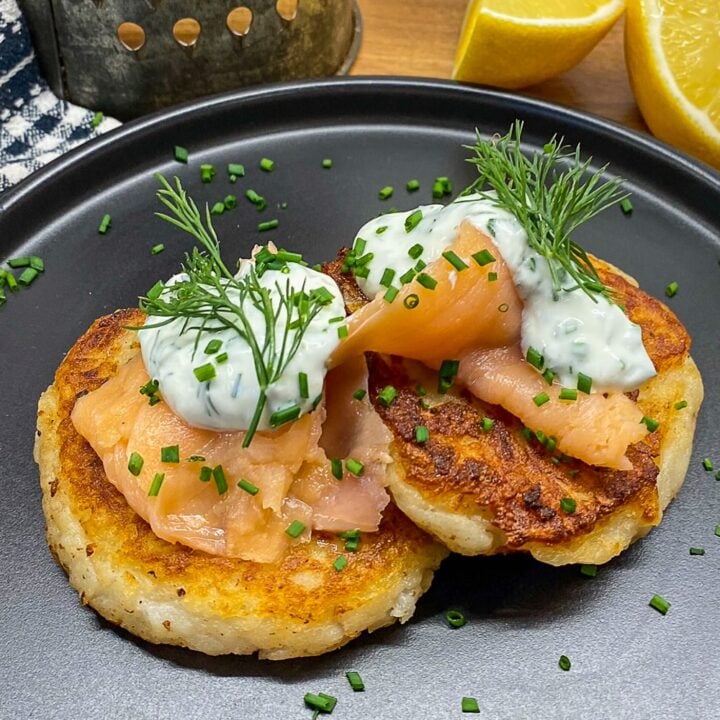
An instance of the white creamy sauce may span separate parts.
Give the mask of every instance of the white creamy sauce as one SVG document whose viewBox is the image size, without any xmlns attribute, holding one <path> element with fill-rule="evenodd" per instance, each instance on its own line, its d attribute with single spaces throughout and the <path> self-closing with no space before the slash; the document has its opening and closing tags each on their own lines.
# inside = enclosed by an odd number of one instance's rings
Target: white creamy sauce
<svg viewBox="0 0 720 720">
<path fill-rule="evenodd" d="M 219 431 L 247 430 L 250 425 L 261 391 L 251 350 L 247 342 L 232 328 L 203 333 L 196 349 L 197 332 L 190 330 L 182 333 L 183 319 L 176 319 L 162 327 L 142 329 L 139 333 L 142 355 L 148 374 L 158 382 L 161 395 L 175 413 L 192 426 Z M 258 429 L 270 429 L 270 416 L 275 412 L 298 404 L 302 414 L 312 410 L 314 402 L 322 393 L 327 359 L 339 342 L 338 327 L 344 326 L 345 309 L 341 293 L 335 282 L 328 276 L 292 261 L 287 266 L 289 273 L 268 269 L 259 279 L 259 284 L 272 291 L 273 306 L 278 307 L 277 283 L 284 292 L 288 281 L 293 290 L 309 292 L 322 287 L 332 294 L 333 300 L 321 308 L 304 333 L 298 350 L 278 380 L 270 385 L 267 391 L 267 402 Z M 266 321 L 262 312 L 247 301 L 242 306 L 261 347 L 266 335 Z M 209 381 L 199 382 L 193 370 L 208 363 L 213 365 L 216 375 Z M 276 313 L 275 330 L 278 341 L 282 338 L 287 325 L 285 313 Z M 308 398 L 301 397 L 299 373 L 307 374 Z M 220 340 L 222 345 L 216 353 L 206 355 L 205 350 L 210 340 Z M 236 276 L 240 278 L 251 270 L 253 262 L 244 260 Z M 164 292 L 171 293 L 173 283 L 183 276 L 175 276 L 167 284 Z M 164 318 L 148 316 L 146 326 L 161 322 Z M 223 353 L 227 353 L 227 361 L 218 362 Z M 229 292 L 237 302 L 237 289 Z"/>
<path fill-rule="evenodd" d="M 490 237 L 513 274 L 514 283 L 523 302 L 521 345 L 524 354 L 530 346 L 544 355 L 545 367 L 555 372 L 560 383 L 575 388 L 579 372 L 591 377 L 594 391 L 634 389 L 657 373 L 642 343 L 641 328 L 629 320 L 619 307 L 601 296 L 590 297 L 580 290 L 554 292 L 550 270 L 547 261 L 529 246 L 526 232 L 513 215 L 495 205 L 492 198 L 469 194 L 446 206 L 438 204 L 423 206 L 411 211 L 386 214 L 367 222 L 357 234 L 354 247 L 374 256 L 367 265 L 368 278 L 356 277 L 360 287 L 370 297 L 386 290 L 387 270 L 394 271 L 391 284 L 398 289 L 409 279 L 403 275 L 414 268 L 421 269 L 441 256 L 455 238 L 460 223 L 466 219 Z M 417 210 L 421 210 L 422 218 L 410 231 L 406 231 L 406 220 Z M 567 288 L 574 287 L 574 281 L 568 277 Z M 421 253 L 413 249 L 417 244 L 423 248 Z M 474 261 L 469 258 L 462 258 L 469 264 Z"/>
</svg>

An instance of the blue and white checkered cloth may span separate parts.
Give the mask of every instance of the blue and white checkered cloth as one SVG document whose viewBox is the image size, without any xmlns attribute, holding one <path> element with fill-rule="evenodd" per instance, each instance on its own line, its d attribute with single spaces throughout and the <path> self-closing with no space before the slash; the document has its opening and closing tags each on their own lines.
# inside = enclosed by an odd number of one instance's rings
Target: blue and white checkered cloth
<svg viewBox="0 0 720 720">
<path fill-rule="evenodd" d="M 95 113 L 61 100 L 52 93 L 40 72 L 28 28 L 15 0 L 0 0 L 0 193 L 52 160 L 76 146 L 119 125 L 115 119 L 106 118 L 95 128 L 92 123 Z"/>
</svg>

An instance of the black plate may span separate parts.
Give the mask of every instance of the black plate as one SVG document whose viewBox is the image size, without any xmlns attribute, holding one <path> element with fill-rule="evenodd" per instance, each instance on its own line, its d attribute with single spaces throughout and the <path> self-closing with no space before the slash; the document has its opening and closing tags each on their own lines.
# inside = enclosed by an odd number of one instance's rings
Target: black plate
<svg viewBox="0 0 720 720">
<path fill-rule="evenodd" d="M 304 692 L 326 692 L 340 697 L 333 718 L 458 718 L 461 695 L 478 696 L 483 718 L 706 718 L 720 705 L 719 599 L 720 539 L 712 533 L 720 520 L 720 484 L 700 463 L 708 455 L 720 466 L 718 316 L 720 305 L 720 180 L 718 175 L 653 141 L 598 119 L 511 95 L 434 82 L 357 79 L 273 87 L 214 98 L 134 122 L 71 153 L 0 199 L 0 255 L 40 254 L 48 269 L 31 288 L 11 297 L 0 313 L 2 543 L 0 547 L 2 627 L 0 661 L 0 718 L 310 718 L 302 702 Z M 484 133 L 504 131 L 515 118 L 525 119 L 527 147 L 540 147 L 551 134 L 560 133 L 626 178 L 636 208 L 630 218 L 614 208 L 583 229 L 582 240 L 593 251 L 634 275 L 649 292 L 661 297 L 668 282 L 677 280 L 680 292 L 669 302 L 695 338 L 693 353 L 706 380 L 706 395 L 687 481 L 660 528 L 587 580 L 573 566 L 554 570 L 523 557 L 447 560 L 410 624 L 372 634 L 322 658 L 273 663 L 250 658 L 213 658 L 171 647 L 147 645 L 104 623 L 83 607 L 45 547 L 37 470 L 31 459 L 36 401 L 66 351 L 96 316 L 134 303 L 138 294 L 174 272 L 188 244 L 180 234 L 154 218 L 154 172 L 178 173 L 198 200 L 214 201 L 252 187 L 269 199 L 269 209 L 259 214 L 247 201 L 217 221 L 227 256 L 247 253 L 254 241 L 277 240 L 317 261 L 330 257 L 366 219 L 393 205 L 403 209 L 429 200 L 432 178 L 449 174 L 459 190 L 474 177 L 461 144 L 472 141 L 474 125 Z M 440 616 L 448 606 L 463 608 L 470 621 L 462 630 L 448 630 Z M 368 691 L 353 695 L 342 675 L 351 668 L 361 671 Z M 232 186 L 223 168 L 230 161 L 246 163 L 248 176 Z M 216 163 L 220 173 L 210 186 L 199 183 L 199 163 Z M 190 166 L 179 165 L 171 159 L 175 143 L 190 148 Z M 656 592 L 673 604 L 664 617 L 647 605 Z M 259 236 L 256 222 L 279 217 L 280 229 Z M 95 231 L 104 212 L 113 215 L 113 229 L 103 237 Z M 380 202 L 376 191 L 389 183 L 396 188 L 392 201 Z M 278 162 L 272 175 L 256 169 L 263 155 Z M 410 196 L 403 187 L 409 178 L 419 178 L 423 188 Z M 557 667 L 561 653 L 573 660 L 569 673 Z M 151 257 L 150 246 L 164 241 L 166 252 Z M 689 546 L 706 547 L 704 557 L 690 557 Z M 325 156 L 335 161 L 331 171 L 320 167 Z"/>
</svg>

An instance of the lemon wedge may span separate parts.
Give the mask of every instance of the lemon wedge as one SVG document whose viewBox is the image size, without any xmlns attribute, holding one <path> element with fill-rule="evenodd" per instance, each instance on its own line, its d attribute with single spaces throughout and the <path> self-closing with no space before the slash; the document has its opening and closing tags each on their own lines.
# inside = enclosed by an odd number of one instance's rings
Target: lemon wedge
<svg viewBox="0 0 720 720">
<path fill-rule="evenodd" d="M 625 34 L 625 53 L 632 88 L 641 113 L 653 134 L 720 169 L 720 3 L 716 0 L 629 0 Z"/>
<path fill-rule="evenodd" d="M 453 74 L 454 79 L 492 85 L 505 88 L 518 88 L 538 83 L 562 73 L 579 63 L 606 34 L 624 10 L 626 0 L 471 0 L 468 6 L 458 47 Z"/>
</svg>

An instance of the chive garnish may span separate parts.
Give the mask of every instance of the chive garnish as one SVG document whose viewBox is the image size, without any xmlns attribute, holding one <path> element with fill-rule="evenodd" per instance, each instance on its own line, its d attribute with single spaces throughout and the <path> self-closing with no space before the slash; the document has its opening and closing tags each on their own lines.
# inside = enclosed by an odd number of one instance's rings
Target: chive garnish
<svg viewBox="0 0 720 720">
<path fill-rule="evenodd" d="M 299 406 L 296 403 L 290 406 L 277 411 L 271 414 L 270 419 L 270 426 L 274 429 L 282 425 L 295 420 L 299 417 L 301 411 Z"/>
<path fill-rule="evenodd" d="M 231 182 L 236 182 L 237 178 L 245 176 L 245 169 L 244 165 L 237 163 L 229 163 L 227 167 L 228 174 L 230 178 Z M 232 179 L 235 178 L 235 180 Z"/>
<path fill-rule="evenodd" d="M 447 610 L 444 614 L 444 618 L 449 627 L 456 629 L 461 627 L 465 625 L 467 621 L 463 613 L 458 610 L 450 609 L 452 610 Z"/>
<path fill-rule="evenodd" d="M 347 337 L 349 332 L 348 329 L 347 325 L 342 325 L 337 328 L 337 335 L 339 339 L 343 339 Z"/>
<path fill-rule="evenodd" d="M 712 460 L 710 458 L 706 458 L 702 460 L 702 465 L 705 471 L 713 471 L 714 468 Z"/>
<path fill-rule="evenodd" d="M 626 216 L 632 214 L 633 209 L 633 205 L 629 198 L 624 198 L 620 203 L 620 207 L 622 211 Z"/>
<path fill-rule="evenodd" d="M 449 359 L 442 360 L 441 366 L 438 372 L 438 393 L 445 393 L 452 385 L 459 369 L 459 360 Z"/>
<path fill-rule="evenodd" d="M 592 386 L 592 378 L 580 372 L 579 371 L 577 382 L 577 390 L 586 394 L 590 394 Z"/>
<path fill-rule="evenodd" d="M 442 257 L 446 260 L 452 265 L 454 269 L 458 271 L 462 271 L 469 268 L 469 265 L 462 260 L 457 254 L 450 250 L 449 250 L 442 253 Z"/>
<path fill-rule="evenodd" d="M 399 277 L 400 282 L 404 285 L 412 281 L 415 277 L 417 273 L 415 269 L 411 268 L 408 270 Z"/>
<path fill-rule="evenodd" d="M 413 292 L 404 298 L 403 303 L 404 307 L 408 309 L 415 309 L 419 305 L 420 301 L 418 295 Z"/>
<path fill-rule="evenodd" d="M 533 397 L 533 401 L 536 406 L 539 407 L 550 401 L 550 397 L 546 392 L 542 392 Z"/>
<path fill-rule="evenodd" d="M 365 687 L 364 683 L 359 673 L 355 671 L 346 672 L 346 677 L 353 691 L 356 692 L 364 691 Z"/>
<path fill-rule="evenodd" d="M 439 199 L 443 197 L 445 193 L 444 192 L 444 188 L 442 183 L 436 180 L 433 184 L 432 189 L 432 194 L 433 198 Z"/>
<path fill-rule="evenodd" d="M 489 272 L 487 278 L 488 282 L 493 282 L 497 281 L 498 277 L 498 276 L 497 272 Z"/>
<path fill-rule="evenodd" d="M 102 218 L 98 228 L 98 233 L 103 235 L 107 233 L 110 228 L 112 224 L 112 218 L 110 214 L 105 214 Z"/>
<path fill-rule="evenodd" d="M 720 537 L 720 525 L 716 525 L 714 532 L 715 536 Z"/>
<path fill-rule="evenodd" d="M 390 268 L 386 268 L 383 273 L 382 277 L 380 281 L 380 285 L 387 288 L 391 286 L 393 280 L 396 273 L 394 269 Z"/>
<path fill-rule="evenodd" d="M 212 470 L 212 475 L 216 485 L 217 489 L 219 495 L 223 495 L 228 489 L 227 481 L 222 465 L 216 465 Z"/>
<path fill-rule="evenodd" d="M 560 500 L 560 506 L 564 513 L 573 514 L 576 510 L 576 501 L 572 498 L 565 497 Z"/>
<path fill-rule="evenodd" d="M 665 294 L 668 298 L 672 298 L 677 294 L 679 287 L 678 282 L 674 281 L 667 285 L 665 290 Z"/>
<path fill-rule="evenodd" d="M 685 408 L 689 405 L 688 404 L 686 400 L 682 400 L 674 404 L 674 409 L 676 410 L 680 410 Z"/>
<path fill-rule="evenodd" d="M 11 268 L 16 269 L 22 268 L 30 266 L 30 257 L 28 256 L 26 257 L 21 257 L 8 259 L 7 263 Z"/>
<path fill-rule="evenodd" d="M 705 550 L 702 548 L 694 547 L 690 547 L 689 550 L 689 554 L 693 556 L 701 556 L 705 554 Z"/>
<path fill-rule="evenodd" d="M 132 452 L 129 459 L 128 464 L 128 469 L 130 473 L 134 476 L 139 476 L 140 473 L 144 464 L 144 459 L 140 454 L 136 452 Z"/>
<path fill-rule="evenodd" d="M 259 492 L 259 488 L 249 481 L 244 479 L 240 479 L 237 484 L 238 487 L 253 496 Z"/>
<path fill-rule="evenodd" d="M 558 396 L 560 400 L 573 401 L 577 399 L 577 389 L 563 387 L 560 391 Z"/>
<path fill-rule="evenodd" d="M 423 272 L 418 275 L 416 279 L 418 283 L 427 289 L 434 290 L 437 284 L 437 281 L 429 275 Z"/>
<path fill-rule="evenodd" d="M 31 267 L 41 273 L 45 270 L 44 261 L 38 256 L 34 256 L 30 256 L 30 267 Z"/>
<path fill-rule="evenodd" d="M 408 251 L 408 255 L 414 260 L 418 259 L 423 252 L 424 248 L 421 244 L 417 243 L 411 247 Z"/>
<path fill-rule="evenodd" d="M 161 462 L 168 463 L 180 463 L 180 458 L 179 445 L 175 445 L 161 448 Z"/>
<path fill-rule="evenodd" d="M 389 385 L 385 387 L 378 394 L 378 400 L 383 406 L 388 407 L 392 404 L 395 399 L 397 395 L 397 391 L 393 386 Z"/>
<path fill-rule="evenodd" d="M 36 279 L 38 275 L 38 271 L 31 267 L 26 267 L 23 271 L 18 278 L 18 283 L 23 286 L 27 287 Z"/>
<path fill-rule="evenodd" d="M 357 400 L 363 400 L 366 395 L 367 391 L 363 388 L 359 388 L 353 393 L 352 397 Z"/>
<path fill-rule="evenodd" d="M 226 208 L 223 202 L 217 202 L 212 205 L 211 210 L 212 215 L 220 215 L 224 213 Z"/>
<path fill-rule="evenodd" d="M 343 480 L 343 474 L 342 461 L 337 458 L 332 458 L 330 461 L 331 468 L 331 472 L 334 477 L 339 480 Z"/>
<path fill-rule="evenodd" d="M 388 303 L 392 303 L 398 295 L 399 291 L 397 288 L 391 287 L 386 290 L 383 296 L 384 300 L 388 302 Z"/>
<path fill-rule="evenodd" d="M 174 159 L 178 162 L 182 163 L 187 164 L 189 156 L 188 150 L 181 146 L 174 146 Z"/>
<path fill-rule="evenodd" d="M 215 359 L 215 360 L 217 364 L 221 364 L 225 363 L 228 359 L 228 357 L 229 357 L 227 352 L 223 352 L 223 353 L 218 354 Z"/>
<path fill-rule="evenodd" d="M 580 564 L 580 573 L 587 577 L 596 577 L 598 569 L 597 565 L 593 564 Z"/>
<path fill-rule="evenodd" d="M 298 375 L 299 393 L 301 398 L 305 399 L 309 399 L 309 388 L 308 377 L 307 373 L 303 372 L 299 372 Z"/>
<path fill-rule="evenodd" d="M 331 696 L 321 693 L 317 694 L 307 693 L 304 697 L 304 702 L 310 709 L 324 713 L 331 713 L 337 703 L 337 699 Z"/>
<path fill-rule="evenodd" d="M 332 168 L 333 163 L 332 159 L 328 158 L 326 158 L 322 160 L 322 166 L 324 169 L 328 169 Z"/>
<path fill-rule="evenodd" d="M 193 372 L 196 378 L 199 382 L 207 382 L 211 380 L 216 376 L 216 372 L 214 366 L 209 363 L 193 368 Z"/>
<path fill-rule="evenodd" d="M 295 520 L 286 528 L 285 533 L 292 538 L 297 538 L 304 532 L 306 528 L 305 524 L 298 520 Z"/>
<path fill-rule="evenodd" d="M 347 458 L 345 465 L 347 471 L 356 476 L 362 476 L 364 472 L 364 464 L 361 462 L 353 458 Z"/>
<path fill-rule="evenodd" d="M 494 420 L 488 417 L 483 417 L 481 421 L 481 427 L 483 431 L 491 431 L 495 424 Z"/>
<path fill-rule="evenodd" d="M 165 477 L 164 473 L 156 473 L 151 484 L 148 492 L 148 496 L 153 497 L 157 496 L 163 483 Z"/>
<path fill-rule="evenodd" d="M 97 111 L 90 120 L 90 124 L 91 128 L 95 129 L 102 123 L 104 119 L 104 115 L 102 111 Z"/>
<path fill-rule="evenodd" d="M 347 558 L 343 555 L 338 556 L 333 564 L 334 569 L 338 572 L 342 571 L 346 567 L 348 563 Z"/>
<path fill-rule="evenodd" d="M 561 655 L 558 662 L 559 667 L 564 671 L 569 671 L 571 668 L 571 662 L 569 658 L 565 655 Z"/>
<path fill-rule="evenodd" d="M 648 604 L 662 614 L 666 615 L 671 605 L 666 599 L 659 595 L 656 594 L 652 596 Z"/>
<path fill-rule="evenodd" d="M 251 189 L 247 189 L 245 194 L 247 199 L 256 206 L 258 210 L 263 210 L 266 206 L 266 202 L 265 198 L 259 195 L 258 193 Z"/>
<path fill-rule="evenodd" d="M 375 232 L 379 235 L 383 234 L 388 228 L 388 226 L 381 226 L 377 228 Z"/>
<path fill-rule="evenodd" d="M 380 200 L 385 200 L 389 199 L 392 195 L 394 191 L 392 186 L 386 186 L 379 190 L 378 196 Z"/>
<path fill-rule="evenodd" d="M 496 261 L 496 259 L 489 250 L 485 249 L 476 253 L 471 256 L 478 265 L 482 267 L 487 265 Z"/>
<path fill-rule="evenodd" d="M 275 167 L 275 162 L 268 158 L 261 158 L 259 165 L 260 169 L 266 172 L 270 172 L 274 171 Z"/>
<path fill-rule="evenodd" d="M 464 713 L 479 713 L 480 711 L 477 699 L 473 697 L 464 696 L 461 700 L 461 711 Z"/>
<path fill-rule="evenodd" d="M 429 439 L 429 432 L 428 427 L 420 425 L 422 426 L 416 426 L 415 431 L 415 438 L 416 442 L 421 443 L 426 443 Z"/>
<path fill-rule="evenodd" d="M 646 425 L 649 432 L 655 432 L 658 428 L 660 423 L 656 420 L 648 417 L 644 415 L 640 422 Z"/>
<path fill-rule="evenodd" d="M 411 213 L 406 217 L 404 222 L 405 232 L 408 233 L 412 231 L 420 222 L 422 220 L 423 214 L 421 210 L 417 209 Z"/>
<path fill-rule="evenodd" d="M 546 381 L 548 385 L 552 385 L 554 379 L 556 375 L 552 370 L 548 368 L 544 371 L 542 375 L 543 377 Z"/>
<path fill-rule="evenodd" d="M 557 439 L 553 436 L 549 436 L 546 440 L 544 444 L 545 447 L 548 452 L 551 453 L 554 451 L 557 445 Z"/>
<path fill-rule="evenodd" d="M 162 293 L 165 287 L 163 281 L 157 281 L 147 292 L 145 296 L 147 300 L 153 301 L 158 299 Z"/>
<path fill-rule="evenodd" d="M 238 204 L 237 196 L 229 194 L 223 199 L 223 203 L 226 210 L 231 210 L 236 208 Z"/>
<path fill-rule="evenodd" d="M 160 243 L 153 246 L 152 245 L 151 251 L 151 255 L 156 255 L 164 251 L 166 246 L 162 243 Z"/>
<path fill-rule="evenodd" d="M 413 180 L 409 180 L 406 184 L 406 190 L 409 192 L 414 192 L 420 189 L 420 182 L 416 179 L 411 179 Z"/>
<path fill-rule="evenodd" d="M 192 455 L 186 460 L 189 462 L 203 462 L 207 459 L 203 456 L 199 455 Z"/>
<path fill-rule="evenodd" d="M 271 230 L 277 228 L 279 225 L 279 220 L 273 218 L 273 220 L 262 222 L 258 224 L 257 228 L 259 232 L 263 232 Z"/>
<path fill-rule="evenodd" d="M 222 345 L 222 341 L 216 338 L 209 341 L 204 350 L 204 353 L 209 355 L 217 353 L 220 349 Z"/>
<path fill-rule="evenodd" d="M 542 354 L 534 348 L 530 346 L 526 353 L 526 361 L 538 370 L 542 370 L 544 363 L 544 358 Z"/>
<path fill-rule="evenodd" d="M 216 168 L 211 164 L 200 164 L 200 171 L 201 181 L 204 183 L 210 183 L 213 179 L 216 174 Z"/>
<path fill-rule="evenodd" d="M 208 466 L 203 466 L 200 470 L 199 475 L 199 479 L 203 482 L 209 482 L 212 476 L 212 468 Z"/>
</svg>

